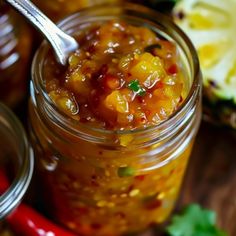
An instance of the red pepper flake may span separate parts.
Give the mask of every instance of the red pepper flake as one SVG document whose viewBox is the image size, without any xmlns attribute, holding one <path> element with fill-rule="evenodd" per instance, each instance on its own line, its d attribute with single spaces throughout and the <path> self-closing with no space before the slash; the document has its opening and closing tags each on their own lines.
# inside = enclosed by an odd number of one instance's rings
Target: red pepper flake
<svg viewBox="0 0 236 236">
<path fill-rule="evenodd" d="M 91 181 L 91 185 L 94 187 L 99 187 L 100 186 L 98 182 L 97 184 L 97 180 L 96 182 L 95 179 L 92 179 Z"/>
<path fill-rule="evenodd" d="M 176 74 L 178 72 L 178 68 L 176 64 L 172 64 L 167 70 L 168 73 L 171 74 Z"/>
<path fill-rule="evenodd" d="M 116 215 L 115 216 L 121 219 L 125 219 L 126 215 L 122 212 L 118 212 L 114 214 Z"/>
<path fill-rule="evenodd" d="M 147 109 L 144 111 L 144 112 L 147 118 L 151 113 L 151 111 Z"/>
<path fill-rule="evenodd" d="M 82 117 L 81 119 L 80 117 L 80 122 L 83 123 L 87 123 L 89 121 L 87 119 Z"/>
<path fill-rule="evenodd" d="M 140 176 L 135 176 L 135 180 L 136 179 L 140 181 L 143 181 L 145 179 L 145 175 L 138 175 Z"/>
<path fill-rule="evenodd" d="M 91 223 L 91 228 L 97 230 L 101 229 L 102 227 L 102 225 L 98 223 L 93 223 L 92 225 Z"/>
<path fill-rule="evenodd" d="M 147 210 L 153 210 L 160 207 L 162 205 L 162 201 L 157 199 L 154 200 L 146 202 L 145 207 Z"/>
<path fill-rule="evenodd" d="M 91 54 L 95 53 L 96 49 L 95 45 L 92 45 L 86 50 Z"/>
<path fill-rule="evenodd" d="M 89 97 L 90 101 L 89 101 L 91 105 L 91 107 L 97 107 L 99 105 L 100 101 L 100 95 L 98 91 L 94 90 L 92 90 L 90 94 L 90 99 Z"/>
<path fill-rule="evenodd" d="M 100 68 L 98 72 L 98 74 L 103 75 L 105 75 L 108 71 L 108 65 L 107 64 L 103 64 Z"/>
<path fill-rule="evenodd" d="M 97 176 L 96 175 L 92 175 L 91 177 L 93 180 L 97 179 Z"/>
<path fill-rule="evenodd" d="M 143 202 L 145 209 L 149 210 L 153 210 L 160 207 L 162 205 L 162 201 L 159 199 L 157 199 L 158 193 L 151 195 L 143 198 Z"/>
<path fill-rule="evenodd" d="M 116 77 L 112 75 L 107 75 L 103 78 L 105 86 L 109 88 L 110 89 L 114 90 L 120 87 L 120 82 L 119 78 Z"/>
<path fill-rule="evenodd" d="M 145 103 L 145 100 L 142 96 L 138 96 L 137 98 L 140 104 L 141 102 L 141 104 Z"/>
<path fill-rule="evenodd" d="M 97 71 L 93 73 L 90 81 L 91 84 L 95 89 L 100 88 L 101 90 L 101 81 L 104 81 L 102 80 L 107 74 L 108 70 L 108 66 L 107 64 L 103 64 Z"/>
<path fill-rule="evenodd" d="M 80 213 L 78 214 L 83 214 L 84 215 L 88 214 L 89 211 L 88 208 L 82 207 L 78 208 L 75 209 Z"/>
<path fill-rule="evenodd" d="M 164 87 L 164 83 L 160 81 L 161 82 L 156 83 L 155 87 L 154 88 L 154 89 L 163 88 Z"/>
<path fill-rule="evenodd" d="M 128 188 L 128 191 L 126 192 L 129 192 L 133 190 L 134 189 L 134 185 L 130 185 Z"/>
</svg>

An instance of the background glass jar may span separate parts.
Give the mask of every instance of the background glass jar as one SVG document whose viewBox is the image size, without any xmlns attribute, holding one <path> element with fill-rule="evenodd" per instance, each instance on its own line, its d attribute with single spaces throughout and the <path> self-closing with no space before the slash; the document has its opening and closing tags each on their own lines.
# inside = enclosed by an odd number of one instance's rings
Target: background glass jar
<svg viewBox="0 0 236 236">
<path fill-rule="evenodd" d="M 46 92 L 43 75 L 43 66 L 49 49 L 47 44 L 43 43 L 35 56 L 32 68 L 32 77 L 31 98 L 29 107 L 32 139 L 36 153 L 37 168 L 41 189 L 47 209 L 55 220 L 74 231 L 82 235 L 120 235 L 124 233 L 144 230 L 153 223 L 159 224 L 165 221 L 173 208 L 180 189 L 181 184 L 201 117 L 200 83 L 201 79 L 196 53 L 191 43 L 182 32 L 167 18 L 149 9 L 134 5 L 125 5 L 127 6 L 97 7 L 82 11 L 67 18 L 60 23 L 61 28 L 72 34 L 94 22 L 102 22 L 114 19 L 120 18 L 131 24 L 150 28 L 159 35 L 177 44 L 183 64 L 186 68 L 186 79 L 188 80 L 189 90 L 188 96 L 181 106 L 170 118 L 159 125 L 133 131 L 111 131 L 92 128 L 70 118 L 59 110 L 52 102 Z"/>
<path fill-rule="evenodd" d="M 0 3 L 0 65 L 0 100 L 9 106 L 14 107 L 21 102 L 24 97 L 26 96 L 28 76 L 27 75 L 29 67 L 29 59 L 31 51 L 31 35 L 27 25 L 22 20 L 15 12 L 10 9 L 4 3 Z"/>
<path fill-rule="evenodd" d="M 47 15 L 52 19 L 56 21 L 70 14 L 83 8 L 99 4 L 108 3 L 117 3 L 122 1 L 120 0 L 55 0 L 45 1 L 37 0 L 33 0 L 34 3 Z"/>
<path fill-rule="evenodd" d="M 0 102 L 0 151 L 0 194 L 0 219 L 2 224 L 4 224 L 4 218 L 12 212 L 18 205 L 21 201 L 29 185 L 32 176 L 33 168 L 33 152 L 29 145 L 26 135 L 22 126 L 19 121 L 13 113 L 4 105 Z M 1 224 L 0 226 L 1 231 Z"/>
</svg>

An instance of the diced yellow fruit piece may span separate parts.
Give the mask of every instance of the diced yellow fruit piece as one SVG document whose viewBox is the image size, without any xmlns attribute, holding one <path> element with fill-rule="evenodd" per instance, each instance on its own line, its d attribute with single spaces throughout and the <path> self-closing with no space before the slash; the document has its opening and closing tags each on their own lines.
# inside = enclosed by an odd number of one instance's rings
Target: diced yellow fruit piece
<svg viewBox="0 0 236 236">
<path fill-rule="evenodd" d="M 154 44 L 156 41 L 156 34 L 152 31 L 146 28 L 143 28 L 139 29 L 139 32 L 141 36 L 141 40 L 145 42 L 148 45 Z"/>
<path fill-rule="evenodd" d="M 133 91 L 132 90 L 127 88 L 122 88 L 124 89 L 120 90 L 121 95 L 124 97 L 127 102 L 132 102 L 133 101 L 135 97 Z"/>
<path fill-rule="evenodd" d="M 139 59 L 140 61 L 144 61 L 148 62 L 154 66 L 154 65 L 156 66 L 163 67 L 163 64 L 160 58 L 152 55 L 151 53 L 146 52 L 144 53 L 139 56 Z"/>
<path fill-rule="evenodd" d="M 85 76 L 78 70 L 77 70 L 73 73 L 72 73 L 69 79 L 71 82 L 82 82 L 86 80 Z"/>
<path fill-rule="evenodd" d="M 125 135 L 122 135 L 119 137 L 120 145 L 125 147 L 129 145 L 132 141 L 133 140 L 133 136 L 129 134 Z"/>
<path fill-rule="evenodd" d="M 87 84 L 86 78 L 79 70 L 75 70 L 77 71 L 73 72 L 67 80 L 67 84 L 72 90 L 74 92 L 78 94 L 88 94 L 89 92 L 89 86 Z"/>
<path fill-rule="evenodd" d="M 173 110 L 173 105 L 172 100 L 168 100 L 170 99 L 166 100 L 161 100 L 158 102 L 158 106 L 160 107 L 159 117 L 160 116 L 165 119 L 166 118 L 170 115 L 172 114 Z"/>
<path fill-rule="evenodd" d="M 157 97 L 159 99 L 167 99 L 166 94 L 165 94 L 163 89 L 161 88 L 157 88 L 159 89 L 155 89 L 153 92 L 153 95 Z"/>
<path fill-rule="evenodd" d="M 172 88 L 172 86 L 168 86 L 166 85 L 164 89 L 164 92 L 166 96 L 170 98 L 174 96 L 173 86 Z"/>
<path fill-rule="evenodd" d="M 74 68 L 79 65 L 81 59 L 77 56 L 74 54 L 73 55 L 69 57 L 69 62 L 70 68 Z"/>
<path fill-rule="evenodd" d="M 106 97 L 105 102 L 106 107 L 112 110 L 116 110 L 117 112 L 124 113 L 128 113 L 129 111 L 129 106 L 127 101 L 122 94 L 118 91 L 113 91 L 111 94 Z"/>
<path fill-rule="evenodd" d="M 127 71 L 129 67 L 130 63 L 132 60 L 133 59 L 131 55 L 127 55 L 127 56 L 121 58 L 118 65 L 119 69 L 123 71 Z"/>
<path fill-rule="evenodd" d="M 59 106 L 60 107 L 67 112 L 68 112 L 74 115 L 75 114 L 78 112 L 77 106 L 76 106 L 75 102 L 71 100 L 72 99 L 65 97 L 63 97 L 59 99 L 58 98 L 57 103 Z"/>
<path fill-rule="evenodd" d="M 170 85 L 166 85 L 166 87 L 164 89 L 164 94 L 171 99 L 175 99 L 181 96 L 181 94 L 183 90 L 183 84 L 181 83 L 176 83 L 175 86 Z"/>
<path fill-rule="evenodd" d="M 158 57 L 153 56 L 149 53 L 145 53 L 137 57 L 138 62 L 130 69 L 130 71 L 131 75 L 138 80 L 143 83 L 151 76 L 158 78 L 163 77 L 165 73 L 161 59 Z"/>
<path fill-rule="evenodd" d="M 62 94 L 58 93 L 54 92 L 56 91 L 51 91 L 49 94 L 50 98 L 57 104 L 57 106 L 67 113 L 74 115 L 78 113 L 79 109 L 77 104 L 72 98 L 65 96 L 67 95 L 63 96 Z"/>
</svg>

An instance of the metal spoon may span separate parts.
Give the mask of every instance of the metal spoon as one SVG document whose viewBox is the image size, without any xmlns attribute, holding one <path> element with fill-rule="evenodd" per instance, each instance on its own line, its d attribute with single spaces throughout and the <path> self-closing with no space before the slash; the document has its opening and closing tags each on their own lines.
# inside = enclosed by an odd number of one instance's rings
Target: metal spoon
<svg viewBox="0 0 236 236">
<path fill-rule="evenodd" d="M 4 0 L 8 3 L 13 7 L 20 13 L 26 17 L 44 36 L 49 42 L 53 48 L 57 59 L 60 64 L 64 65 L 68 64 L 67 63 L 69 54 L 77 49 L 79 46 L 75 39 L 67 34 L 65 33 L 60 29 L 47 17 L 33 4 L 30 1 L 26 0 Z"/>
</svg>

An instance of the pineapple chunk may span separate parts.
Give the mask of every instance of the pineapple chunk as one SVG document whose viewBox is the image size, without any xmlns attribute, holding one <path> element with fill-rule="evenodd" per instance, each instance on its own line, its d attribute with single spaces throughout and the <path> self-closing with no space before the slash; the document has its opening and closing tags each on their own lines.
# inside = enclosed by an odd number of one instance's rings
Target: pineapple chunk
<svg viewBox="0 0 236 236">
<path fill-rule="evenodd" d="M 150 86 L 150 76 L 152 79 L 153 83 L 157 81 L 161 78 L 164 77 L 165 73 L 164 69 L 163 64 L 160 58 L 152 55 L 153 54 L 148 53 L 144 53 L 138 56 L 136 55 L 135 60 L 136 58 L 137 62 L 134 66 L 131 67 L 130 72 L 131 73 L 133 77 L 137 78 L 139 81 L 145 85 L 145 83 L 148 79 L 148 86 Z"/>
<path fill-rule="evenodd" d="M 132 142 L 134 138 L 133 135 L 129 134 L 125 134 L 127 135 L 120 135 L 119 137 L 119 141 L 121 146 L 126 147 Z"/>
<path fill-rule="evenodd" d="M 59 93 L 55 91 L 51 91 L 49 94 L 50 97 L 58 107 L 68 114 L 71 115 L 75 115 L 79 112 L 79 108 L 77 102 L 72 98 L 67 93 L 62 91 L 63 92 Z"/>
<path fill-rule="evenodd" d="M 114 91 L 106 97 L 105 102 L 106 107 L 110 109 L 110 110 L 114 110 L 120 113 L 128 113 L 129 111 L 129 106 L 127 101 L 123 95 L 118 91 L 116 91 L 118 90 Z"/>
<path fill-rule="evenodd" d="M 89 88 L 88 83 L 86 79 L 85 75 L 84 75 L 79 71 L 81 70 L 75 70 L 70 76 L 67 80 L 66 83 L 67 85 L 74 93 L 79 94 L 85 94 L 83 95 L 89 94 Z"/>
</svg>

